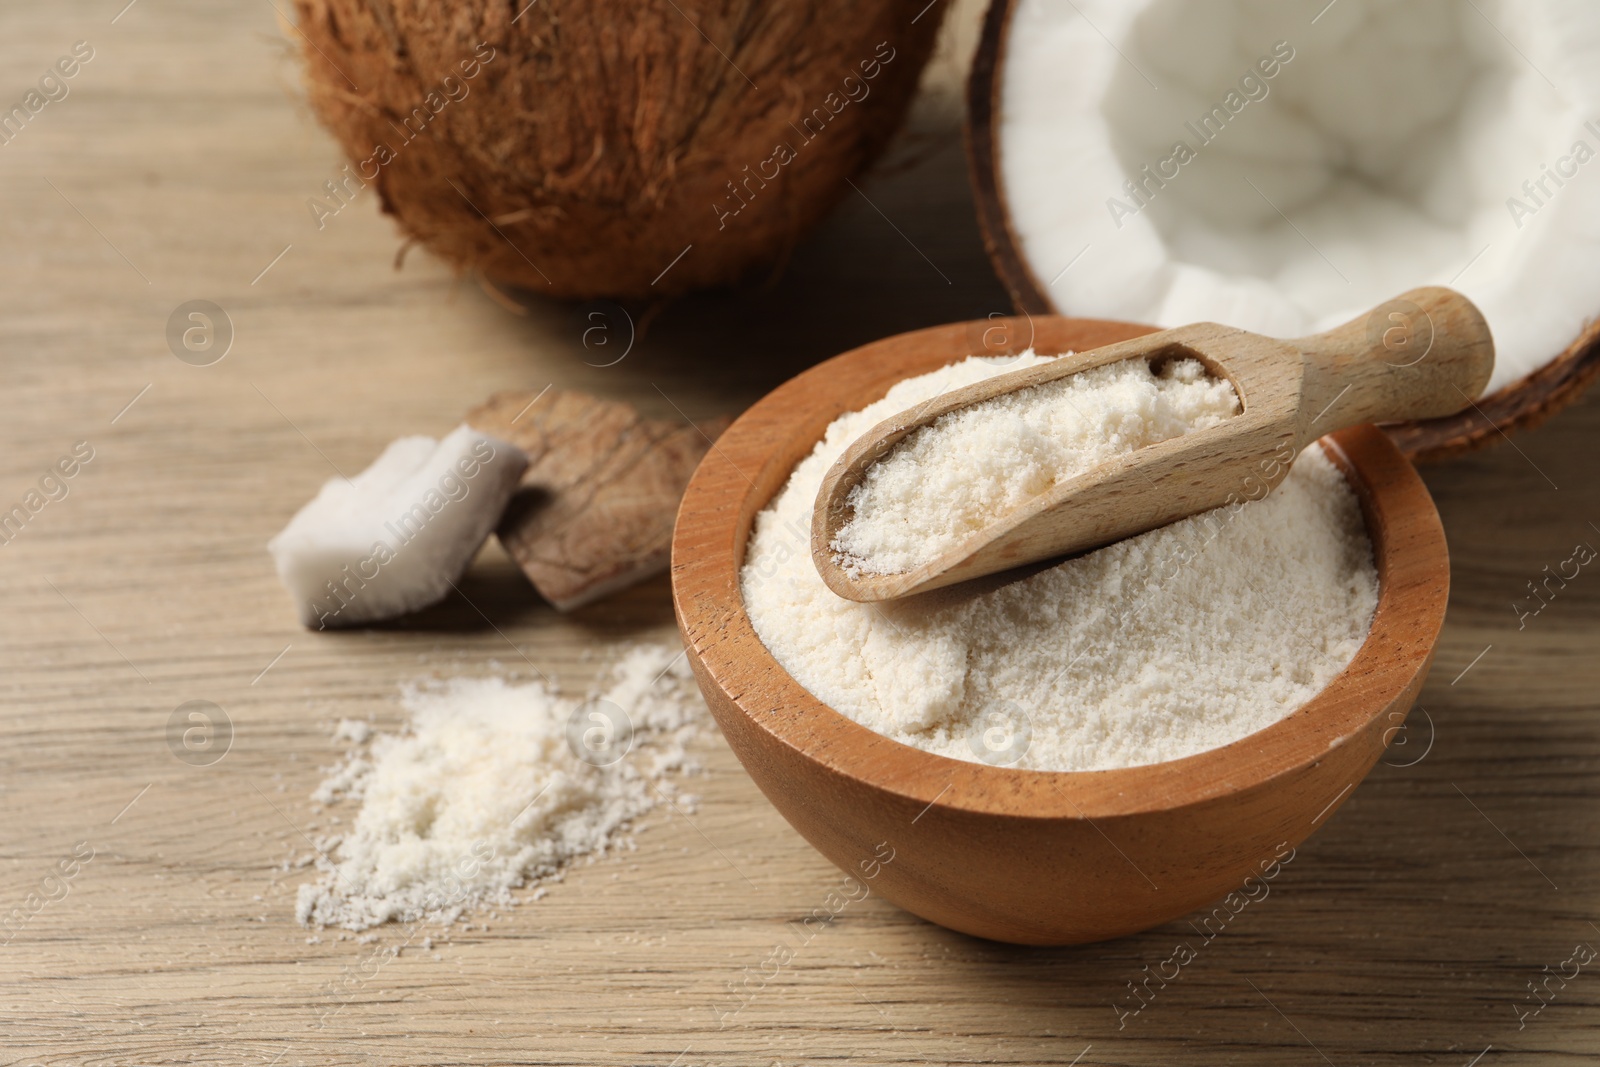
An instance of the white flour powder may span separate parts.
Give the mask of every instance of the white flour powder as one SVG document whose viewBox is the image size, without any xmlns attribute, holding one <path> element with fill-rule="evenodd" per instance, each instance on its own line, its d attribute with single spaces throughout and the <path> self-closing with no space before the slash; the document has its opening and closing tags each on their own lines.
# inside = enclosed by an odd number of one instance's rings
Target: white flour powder
<svg viewBox="0 0 1600 1067">
<path fill-rule="evenodd" d="M 706 719 L 685 658 L 675 645 L 638 645 L 621 655 L 599 696 L 582 702 L 560 696 L 539 682 L 513 686 L 498 678 L 460 678 L 403 693 L 412 720 L 403 734 L 382 734 L 349 754 L 312 797 L 325 804 L 346 796 L 363 802 L 349 834 L 321 845 L 335 860 L 320 860 L 321 879 L 300 887 L 297 915 L 302 923 L 359 930 L 391 920 L 452 920 L 474 904 L 515 904 L 510 890 L 619 843 L 628 824 L 674 792 L 668 773 L 688 768 L 685 749 Z M 360 744 L 368 739 L 360 724 L 344 722 L 335 735 Z"/>
<path fill-rule="evenodd" d="M 959 546 L 962 542 L 1054 485 L 1119 455 L 1190 432 L 1215 426 L 1238 413 L 1238 399 L 1230 382 L 1210 376 L 1202 364 L 1193 359 L 1170 362 L 1157 375 L 1142 358 L 1101 367 L 958 409 L 907 435 L 887 456 L 871 465 L 848 497 L 854 516 L 840 528 L 832 545 L 839 565 L 851 575 L 905 572 Z"/>
<path fill-rule="evenodd" d="M 1014 572 L 885 604 L 859 604 L 835 596 L 818 577 L 808 547 L 812 507 L 823 475 L 850 442 L 886 416 L 987 376 L 1041 361 L 1031 356 L 1004 366 L 975 358 L 896 385 L 883 400 L 836 420 L 755 523 L 740 581 L 745 604 L 758 635 L 786 670 L 824 703 L 883 735 L 947 756 L 1036 769 L 1079 770 L 1131 766 L 1175 759 L 1229 743 L 1277 721 L 1315 695 L 1352 659 L 1371 625 L 1378 593 L 1374 563 L 1354 493 L 1316 445 L 1300 457 L 1281 486 L 1264 499 L 1199 515 L 1020 578 Z"/>
</svg>

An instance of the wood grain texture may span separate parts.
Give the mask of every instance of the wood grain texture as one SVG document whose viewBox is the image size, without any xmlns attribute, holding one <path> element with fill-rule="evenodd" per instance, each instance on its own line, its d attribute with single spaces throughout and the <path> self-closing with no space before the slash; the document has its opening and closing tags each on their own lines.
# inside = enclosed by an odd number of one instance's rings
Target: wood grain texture
<svg viewBox="0 0 1600 1067">
<path fill-rule="evenodd" d="M 908 910 L 965 933 L 1023 944 L 1070 944 L 1114 938 L 1153 927 L 1222 898 L 1313 832 L 1371 769 L 1423 684 L 1448 599 L 1448 557 L 1438 517 L 1418 476 L 1385 436 L 1368 425 L 1331 436 L 1328 451 L 1358 489 L 1379 573 L 1380 598 L 1372 630 L 1353 662 L 1316 698 L 1286 719 L 1235 743 L 1184 759 L 1141 767 L 1080 773 L 1051 773 L 949 759 L 886 739 L 824 705 L 784 671 L 762 643 L 744 609 L 740 571 L 753 520 L 834 418 L 880 397 L 902 379 L 947 365 L 967 352 L 966 323 L 895 336 L 831 359 L 778 388 L 736 421 L 688 485 L 673 542 L 673 596 L 691 665 L 730 745 L 763 792 L 798 830 L 849 875 Z M 1142 349 L 1146 336 L 1098 349 L 1100 339 L 1142 329 L 1124 324 L 1054 318 L 1038 320 L 1037 345 L 1055 351 L 1094 349 L 1115 360 L 1123 343 Z M 1282 390 L 1292 406 L 1299 380 Z"/>
<path fill-rule="evenodd" d="M 818 490 L 809 549 L 824 584 L 840 597 L 860 601 L 889 600 L 1100 546 L 1215 508 L 1264 497 L 1286 477 L 1294 458 L 1315 438 L 1364 423 L 1446 415 L 1468 405 L 1493 373 L 1493 341 L 1481 313 L 1462 295 L 1439 286 L 1411 290 L 1330 331 L 1302 338 L 1276 339 L 1213 323 L 1198 323 L 1086 349 L 1073 341 L 1079 320 L 1044 317 L 1010 321 L 1000 332 L 1015 339 L 1012 351 L 990 350 L 993 355 L 1014 355 L 1028 348 L 1062 357 L 1050 363 L 998 374 L 890 416 L 853 441 L 827 472 Z M 1233 385 L 1242 409 L 1227 421 L 1124 453 L 1062 480 L 938 556 L 904 572 L 878 574 L 848 570 L 832 547 L 854 510 L 848 499 L 868 471 L 908 435 L 954 411 L 1100 367 L 1135 359 L 1144 360 L 1154 374 L 1166 360 L 1197 359 Z M 947 335 L 955 342 L 942 356 L 952 362 L 970 353 L 968 336 L 994 325 L 986 319 Z M 929 343 L 921 334 L 887 341 L 882 360 Z"/>
<path fill-rule="evenodd" d="M 23 905 L 82 841 L 96 850 L 69 887 L 0 941 L 0 1063 L 56 1067 L 536 1064 L 812 1064 L 1295 1065 L 1451 1065 L 1558 1064 L 1590 1063 L 1599 1038 L 1600 977 L 1586 970 L 1520 1031 L 1513 1007 L 1600 922 L 1600 581 L 1587 566 L 1518 629 L 1530 582 L 1600 536 L 1600 481 L 1592 466 L 1600 405 L 1588 400 L 1506 446 L 1425 471 L 1451 545 L 1451 608 L 1420 704 L 1380 764 L 1252 904 L 1205 943 L 1182 919 L 1142 935 L 1078 949 L 1022 949 L 971 939 L 918 920 L 875 895 L 844 908 L 797 949 L 798 927 L 841 886 L 840 874 L 774 812 L 720 740 L 709 746 L 693 822 L 667 810 L 638 836 L 639 850 L 577 871 L 544 899 L 420 947 L 427 930 L 383 929 L 373 944 L 309 937 L 291 918 L 304 840 L 350 810 L 313 811 L 308 794 L 342 749 L 330 737 L 339 716 L 399 725 L 398 684 L 426 674 L 545 670 L 581 690 L 601 642 L 674 633 L 666 576 L 566 617 L 541 604 L 510 560 L 490 552 L 466 575 L 460 598 L 389 630 L 308 636 L 298 626 L 263 544 L 337 467 L 352 473 L 401 433 L 441 433 L 495 390 L 565 386 L 627 399 L 651 416 L 702 418 L 741 408 L 816 361 L 894 332 L 1010 310 L 980 248 L 955 129 L 924 124 L 808 246 L 774 285 L 669 305 L 625 361 L 596 369 L 576 314 L 551 305 L 517 318 L 416 251 L 394 271 L 395 232 L 365 193 L 318 231 L 304 203 L 339 169 L 338 152 L 297 104 L 296 73 L 271 5 L 169 0 L 118 1 L 0 7 L 1 102 L 14 100 L 77 39 L 92 40 L 98 55 L 0 156 L 0 360 L 0 500 L 8 509 L 79 439 L 96 457 L 0 551 L 0 917 Z M 222 304 L 236 328 L 232 351 L 210 368 L 183 365 L 166 348 L 166 321 L 177 304 L 200 297 Z M 192 698 L 222 705 L 236 730 L 232 752 L 210 768 L 178 763 L 165 744 L 171 711 Z M 1199 957 L 1119 1030 L 1128 981 L 1160 966 L 1187 939 Z"/>
<path fill-rule="evenodd" d="M 994 0 L 985 13 L 966 88 L 968 165 L 985 247 L 1017 310 L 1033 315 L 1071 314 L 1094 309 L 1059 308 L 1022 252 L 1020 238 L 1013 228 L 1001 172 L 1001 149 L 998 128 L 1006 47 L 1017 0 Z M 1540 368 L 1482 398 L 1475 405 L 1441 414 L 1404 417 L 1384 427 L 1407 456 L 1418 462 L 1431 462 L 1450 458 L 1503 441 L 1507 433 L 1535 427 L 1575 400 L 1600 376 L 1600 320 L 1591 320 L 1581 334 Z"/>
</svg>

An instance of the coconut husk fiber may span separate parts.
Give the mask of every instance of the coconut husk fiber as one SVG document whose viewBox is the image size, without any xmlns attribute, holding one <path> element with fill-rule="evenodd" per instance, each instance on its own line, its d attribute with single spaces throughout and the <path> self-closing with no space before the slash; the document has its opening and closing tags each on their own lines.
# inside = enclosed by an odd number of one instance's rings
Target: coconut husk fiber
<svg viewBox="0 0 1600 1067">
<path fill-rule="evenodd" d="M 352 161 L 343 181 L 322 200 L 333 209 L 370 187 L 403 232 L 460 269 L 476 269 L 493 280 L 561 298 L 665 296 L 726 283 L 776 261 L 846 193 L 849 179 L 874 157 L 903 118 L 946 5 L 922 0 L 469 0 L 449 4 L 416 0 L 295 0 L 311 106 Z"/>
</svg>

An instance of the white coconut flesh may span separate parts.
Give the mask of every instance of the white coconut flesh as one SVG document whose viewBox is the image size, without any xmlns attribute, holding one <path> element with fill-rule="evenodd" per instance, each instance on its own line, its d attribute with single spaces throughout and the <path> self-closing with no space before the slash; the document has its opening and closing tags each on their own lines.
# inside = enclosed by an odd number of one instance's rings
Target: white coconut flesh
<svg viewBox="0 0 1600 1067">
<path fill-rule="evenodd" d="M 1556 357 L 1600 307 L 1600 6 L 1592 0 L 1254 0 L 1018 0 L 1003 47 L 996 134 L 999 176 L 1019 254 L 1053 305 L 1066 313 L 1173 325 L 1210 320 L 1284 337 L 1329 328 L 1410 287 L 1447 283 L 1468 295 L 1488 317 L 1498 349 L 1491 393 Z"/>
<path fill-rule="evenodd" d="M 529 462 L 518 447 L 461 425 L 440 441 L 422 436 L 398 438 L 366 469 L 350 478 L 331 478 L 267 545 L 280 577 L 308 628 L 342 627 L 391 618 L 426 607 L 447 595 L 495 526 Z"/>
</svg>

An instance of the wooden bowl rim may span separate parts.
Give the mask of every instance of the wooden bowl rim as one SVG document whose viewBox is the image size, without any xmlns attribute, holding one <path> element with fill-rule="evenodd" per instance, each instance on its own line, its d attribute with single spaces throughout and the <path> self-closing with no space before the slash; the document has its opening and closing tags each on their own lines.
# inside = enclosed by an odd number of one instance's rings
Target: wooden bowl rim
<svg viewBox="0 0 1600 1067">
<path fill-rule="evenodd" d="M 1571 343 L 1545 363 L 1502 387 L 1455 415 L 1385 424 L 1384 429 L 1409 459 L 1420 464 L 1451 458 L 1508 439 L 1510 433 L 1534 428 L 1579 398 L 1600 374 L 1600 318 L 1591 319 Z M 1060 313 L 1022 254 L 999 175 L 999 146 L 994 123 L 1004 56 L 1017 0 L 992 0 L 987 10 L 967 81 L 965 133 L 969 172 L 981 233 L 992 265 L 1018 310 L 1034 316 Z"/>
<path fill-rule="evenodd" d="M 1047 336 L 1089 331 L 1115 340 L 1156 331 L 1152 326 L 1052 316 L 949 324 L 885 338 L 829 359 L 778 387 L 746 411 L 721 436 L 693 475 L 680 507 L 672 548 L 672 589 L 680 630 L 703 677 L 770 739 L 831 770 L 922 805 L 973 813 L 1044 819 L 1122 817 L 1203 804 L 1299 773 L 1361 734 L 1399 702 L 1430 663 L 1448 601 L 1448 553 L 1439 516 L 1419 475 L 1389 439 L 1372 426 L 1352 427 L 1320 442 L 1357 491 L 1379 569 L 1380 598 L 1371 630 L 1351 663 L 1317 696 L 1282 720 L 1228 745 L 1177 760 L 1129 768 L 1088 771 L 1025 770 L 952 759 L 880 735 L 821 702 L 783 669 L 757 635 L 744 607 L 738 574 L 754 516 L 766 506 L 819 437 L 808 435 L 803 444 L 778 432 L 805 420 L 822 425 L 880 398 L 894 382 L 970 355 L 972 333 L 1007 325 L 1048 354 L 1059 349 Z M 835 380 L 862 377 L 871 379 L 864 391 L 823 404 L 819 398 L 839 393 Z M 994 355 L 1029 347 L 1022 343 L 989 349 Z"/>
</svg>

